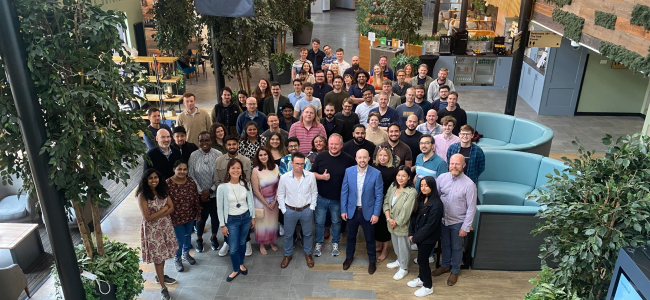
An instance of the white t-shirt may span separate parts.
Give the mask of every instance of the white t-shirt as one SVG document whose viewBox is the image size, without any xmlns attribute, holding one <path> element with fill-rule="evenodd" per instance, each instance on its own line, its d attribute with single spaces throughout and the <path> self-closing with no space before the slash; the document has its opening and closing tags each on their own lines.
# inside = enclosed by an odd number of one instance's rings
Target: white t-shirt
<svg viewBox="0 0 650 300">
<path fill-rule="evenodd" d="M 369 106 L 368 107 L 365 101 L 364 102 L 358 105 L 355 111 L 355 113 L 359 116 L 360 124 L 364 125 L 364 127 L 367 123 L 368 115 L 370 111 L 374 108 L 380 107 L 379 106 L 378 102 L 374 102 Z"/>
<path fill-rule="evenodd" d="M 313 105 L 316 109 L 316 115 L 321 108 L 322 108 L 320 99 L 315 97 L 312 97 L 312 101 L 307 101 L 306 98 L 298 101 L 294 109 L 300 113 L 298 114 L 301 114 L 303 109 L 308 105 Z"/>
<path fill-rule="evenodd" d="M 243 185 L 239 184 L 226 183 L 230 192 L 228 194 L 229 210 L 228 214 L 233 216 L 240 215 L 248 211 L 248 206 L 246 197 L 247 195 L 247 190 Z M 236 206 L 239 204 L 239 207 Z"/>
</svg>

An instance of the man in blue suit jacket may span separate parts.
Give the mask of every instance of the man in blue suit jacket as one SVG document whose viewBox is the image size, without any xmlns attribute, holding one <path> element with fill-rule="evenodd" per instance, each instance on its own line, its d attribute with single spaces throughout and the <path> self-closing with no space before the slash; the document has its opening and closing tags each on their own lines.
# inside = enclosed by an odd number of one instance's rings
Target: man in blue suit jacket
<svg viewBox="0 0 650 300">
<path fill-rule="evenodd" d="M 347 221 L 347 226 L 348 234 L 347 238 L 346 259 L 343 264 L 343 270 L 347 270 L 351 265 L 355 251 L 356 239 L 359 226 L 363 229 L 369 261 L 368 273 L 373 274 L 376 270 L 376 248 L 374 234 L 374 224 L 377 223 L 382 208 L 383 200 L 383 183 L 380 171 L 367 165 L 370 159 L 368 151 L 364 149 L 359 149 L 356 154 L 356 159 L 357 165 L 346 169 L 341 192 L 341 216 L 343 220 Z"/>
</svg>

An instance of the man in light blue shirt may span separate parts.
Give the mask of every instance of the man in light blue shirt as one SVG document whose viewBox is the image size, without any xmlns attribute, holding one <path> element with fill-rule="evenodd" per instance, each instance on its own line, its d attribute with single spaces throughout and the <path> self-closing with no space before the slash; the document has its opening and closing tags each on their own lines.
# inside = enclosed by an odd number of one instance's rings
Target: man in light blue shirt
<svg viewBox="0 0 650 300">
<path fill-rule="evenodd" d="M 295 108 L 297 102 L 305 98 L 306 94 L 302 92 L 302 81 L 299 79 L 294 79 L 293 84 L 294 89 L 294 93 L 292 93 L 287 96 L 292 104 Z"/>
</svg>

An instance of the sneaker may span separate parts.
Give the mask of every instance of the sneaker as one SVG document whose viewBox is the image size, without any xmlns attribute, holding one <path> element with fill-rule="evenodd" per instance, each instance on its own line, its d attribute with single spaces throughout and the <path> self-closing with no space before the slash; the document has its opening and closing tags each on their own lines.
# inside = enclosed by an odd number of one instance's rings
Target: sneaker
<svg viewBox="0 0 650 300">
<path fill-rule="evenodd" d="M 218 255 L 222 257 L 227 255 L 229 252 L 229 247 L 227 243 L 225 241 L 219 251 Z"/>
<path fill-rule="evenodd" d="M 429 259 L 428 258 L 430 264 L 435 262 L 435 258 L 432 256 L 430 256 Z M 418 264 L 418 261 L 416 257 L 414 260 L 415 265 L 416 264 Z"/>
<path fill-rule="evenodd" d="M 174 259 L 174 262 L 177 272 L 182 272 L 184 271 L 184 267 L 181 259 L 177 257 L 177 258 Z"/>
<path fill-rule="evenodd" d="M 161 299 L 164 300 L 170 300 L 171 298 L 169 293 L 167 287 L 161 289 Z"/>
<path fill-rule="evenodd" d="M 391 269 L 399 267 L 400 265 L 399 261 L 396 260 L 396 261 L 387 264 L 387 267 Z"/>
<path fill-rule="evenodd" d="M 196 242 L 196 246 L 195 248 L 197 253 L 200 253 L 204 251 L 203 244 L 203 240 L 198 240 L 197 238 Z"/>
<path fill-rule="evenodd" d="M 416 278 L 412 280 L 407 283 L 407 286 L 415 288 L 416 287 L 422 287 L 423 285 L 423 283 L 419 277 L 416 277 Z"/>
<path fill-rule="evenodd" d="M 246 249 L 245 256 L 251 256 L 252 254 L 252 247 L 250 242 L 247 242 L 246 245 Z"/>
<path fill-rule="evenodd" d="M 408 273 L 408 270 L 402 269 L 400 268 L 399 270 L 393 277 L 394 280 L 400 280 L 404 278 Z"/>
<path fill-rule="evenodd" d="M 285 232 L 284 227 L 281 223 L 279 226 L 279 236 L 284 236 Z"/>
<path fill-rule="evenodd" d="M 420 297 L 424 297 L 433 293 L 433 289 L 432 288 L 428 288 L 422 287 L 421 288 L 414 292 L 415 296 Z"/>
<path fill-rule="evenodd" d="M 191 265 L 195 265 L 196 264 L 196 260 L 188 253 L 190 252 L 183 254 L 182 259 L 187 262 Z"/>
<path fill-rule="evenodd" d="M 321 244 L 320 243 L 316 243 L 313 253 L 314 256 L 319 257 L 320 257 L 322 253 L 322 249 L 325 247 Z"/>
<path fill-rule="evenodd" d="M 339 247 L 338 243 L 333 243 L 332 246 L 332 256 L 339 256 L 340 254 Z"/>
<path fill-rule="evenodd" d="M 167 284 L 175 284 L 177 281 L 173 278 L 169 277 L 168 275 L 164 275 L 164 283 Z M 156 274 L 155 278 L 155 282 L 157 283 L 160 283 L 158 278 Z"/>
<path fill-rule="evenodd" d="M 211 247 L 213 251 L 215 251 L 219 249 L 219 245 L 218 241 L 216 237 L 212 237 L 211 239 L 210 237 Z"/>
<path fill-rule="evenodd" d="M 412 251 L 417 251 L 418 249 L 417 245 L 416 244 L 412 244 L 410 247 Z"/>
</svg>

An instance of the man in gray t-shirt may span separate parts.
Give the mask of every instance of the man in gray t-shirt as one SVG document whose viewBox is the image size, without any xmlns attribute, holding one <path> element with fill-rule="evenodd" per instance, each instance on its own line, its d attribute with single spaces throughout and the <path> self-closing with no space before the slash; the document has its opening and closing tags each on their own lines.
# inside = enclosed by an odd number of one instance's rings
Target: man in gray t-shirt
<svg viewBox="0 0 650 300">
<path fill-rule="evenodd" d="M 407 118 L 411 115 L 416 115 L 418 118 L 418 124 L 423 123 L 424 121 L 424 113 L 421 107 L 415 103 L 415 89 L 411 87 L 407 91 L 405 95 L 406 97 L 406 103 L 399 105 L 396 109 L 400 119 L 399 122 L 400 128 L 406 128 L 406 122 Z"/>
</svg>

